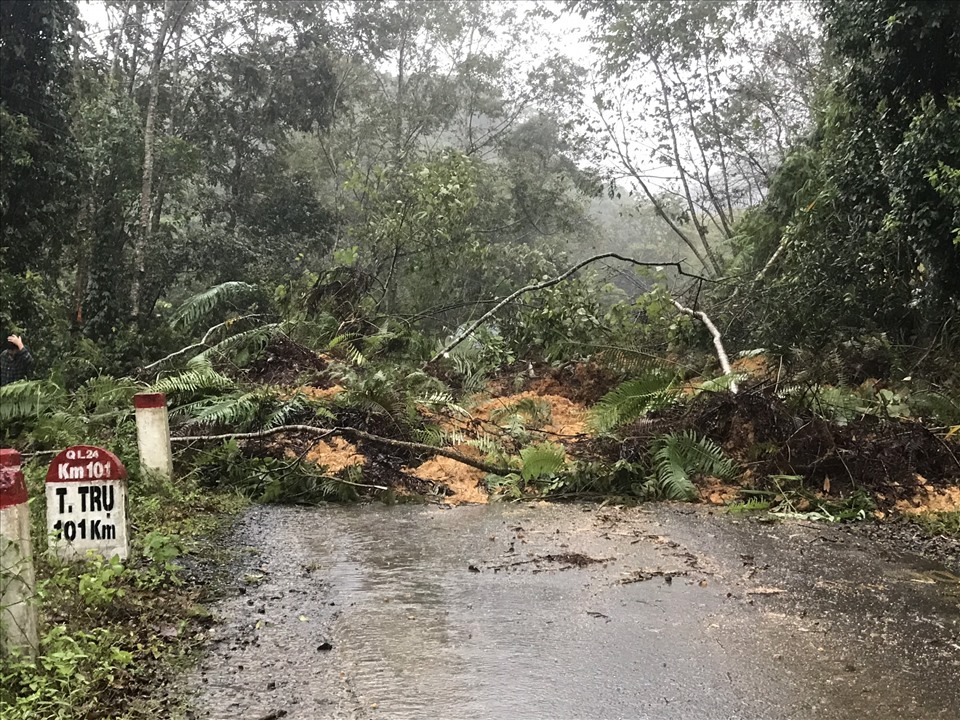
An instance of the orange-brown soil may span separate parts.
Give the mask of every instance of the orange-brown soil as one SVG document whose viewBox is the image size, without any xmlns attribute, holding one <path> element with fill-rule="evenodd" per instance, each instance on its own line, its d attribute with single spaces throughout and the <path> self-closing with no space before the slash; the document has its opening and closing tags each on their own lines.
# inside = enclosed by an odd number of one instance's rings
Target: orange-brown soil
<svg viewBox="0 0 960 720">
<path fill-rule="evenodd" d="M 950 486 L 943 488 L 936 488 L 929 484 L 921 475 L 917 479 L 921 484 L 917 493 L 911 498 L 898 501 L 895 505 L 896 509 L 907 514 L 913 514 L 931 512 L 951 512 L 960 511 L 960 486 Z"/>
<path fill-rule="evenodd" d="M 355 465 L 363 465 L 366 461 L 364 457 L 353 444 L 339 437 L 335 437 L 328 440 L 321 440 L 312 447 L 305 456 L 306 460 L 324 467 L 330 473 L 336 473 L 348 467 Z"/>
<path fill-rule="evenodd" d="M 446 486 L 451 494 L 445 497 L 446 504 L 457 505 L 464 503 L 487 503 L 488 494 L 483 484 L 485 472 L 446 457 L 437 456 L 412 469 L 407 468 L 403 469 L 416 477 Z M 465 455 L 477 458 L 481 457 L 480 451 L 470 445 L 459 445 L 451 448 Z"/>
</svg>

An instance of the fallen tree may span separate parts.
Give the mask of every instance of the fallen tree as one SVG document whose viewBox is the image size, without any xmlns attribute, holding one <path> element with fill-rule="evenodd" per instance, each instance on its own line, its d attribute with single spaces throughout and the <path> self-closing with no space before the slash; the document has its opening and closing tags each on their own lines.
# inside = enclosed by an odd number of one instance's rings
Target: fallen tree
<svg viewBox="0 0 960 720">
<path fill-rule="evenodd" d="M 494 475 L 506 475 L 515 471 L 510 468 L 491 464 L 450 449 L 426 444 L 383 437 L 353 428 L 345 427 L 324 428 L 310 425 L 290 424 L 253 432 L 192 436 L 171 436 L 171 442 L 207 442 L 231 440 L 252 440 L 261 439 L 286 432 L 303 432 L 317 435 L 319 439 L 338 436 L 394 447 L 446 457 Z"/>
<path fill-rule="evenodd" d="M 557 285 L 570 277 L 585 266 L 604 259 L 614 259 L 643 267 L 674 267 L 680 275 L 708 282 L 718 282 L 712 279 L 686 272 L 683 268 L 681 262 L 659 262 L 641 261 L 615 253 L 610 252 L 596 255 L 581 261 L 554 278 L 522 287 L 501 300 L 433 356 L 424 366 L 428 366 L 446 356 L 484 324 L 494 317 L 498 311 L 524 294 L 541 290 Z M 673 304 L 679 311 L 702 322 L 712 337 L 715 350 L 722 369 L 725 375 L 731 375 L 732 371 L 720 332 L 705 312 L 686 307 L 674 299 Z M 736 382 L 732 381 L 730 385 L 731 392 L 736 393 L 738 389 Z"/>
</svg>

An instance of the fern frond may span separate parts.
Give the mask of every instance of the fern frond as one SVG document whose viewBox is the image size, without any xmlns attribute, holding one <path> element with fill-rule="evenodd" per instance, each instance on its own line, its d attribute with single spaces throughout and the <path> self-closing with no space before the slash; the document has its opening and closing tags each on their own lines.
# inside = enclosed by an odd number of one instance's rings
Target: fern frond
<svg viewBox="0 0 960 720">
<path fill-rule="evenodd" d="M 101 375 L 89 379 L 80 386 L 74 393 L 74 403 L 90 411 L 94 414 L 102 414 L 114 411 L 128 411 L 132 405 L 132 397 L 143 388 L 140 384 L 129 378 L 117 378 L 107 375 Z"/>
<path fill-rule="evenodd" d="M 355 333 L 337 335 L 327 344 L 327 351 L 332 353 L 338 349 L 342 349 L 347 358 L 350 362 L 358 367 L 365 365 L 367 360 L 360 348 L 360 342 L 363 338 Z"/>
<path fill-rule="evenodd" d="M 553 443 L 545 442 L 523 448 L 519 451 L 522 463 L 521 472 L 521 477 L 527 481 L 546 476 L 556 475 L 565 467 L 565 451 L 563 447 Z"/>
<path fill-rule="evenodd" d="M 513 413 L 505 417 L 500 418 L 497 424 L 503 433 L 517 442 L 523 444 L 530 440 L 531 435 L 527 427 L 527 419 L 519 413 Z"/>
<path fill-rule="evenodd" d="M 235 387 L 234 381 L 216 371 L 209 365 L 209 361 L 205 362 L 201 359 L 194 358 L 188 365 L 188 369 L 176 374 L 162 379 L 155 383 L 151 388 L 153 392 L 177 395 L 193 395 L 228 389 Z"/>
<path fill-rule="evenodd" d="M 250 392 L 238 396 L 201 401 L 188 406 L 193 416 L 187 420 L 186 425 L 194 425 L 225 426 L 239 430 L 245 429 L 252 424 L 261 408 L 259 393 L 255 392 Z"/>
<path fill-rule="evenodd" d="M 277 333 L 280 324 L 274 323 L 257 327 L 237 333 L 226 338 L 198 354 L 194 359 L 207 360 L 211 361 L 215 358 L 229 360 L 238 366 L 243 366 L 262 352 Z"/>
<path fill-rule="evenodd" d="M 440 447 L 462 443 L 466 441 L 465 434 L 455 431 L 446 431 L 435 425 L 429 425 L 421 429 L 416 429 L 413 434 L 414 438 L 419 442 L 436 447 Z"/>
<path fill-rule="evenodd" d="M 310 408 L 316 416 L 334 420 L 335 416 L 331 412 L 324 407 L 311 403 L 307 397 L 298 393 L 297 395 L 282 403 L 265 417 L 263 424 L 263 428 L 267 429 L 277 427 L 286 423 L 294 415 L 308 408 Z"/>
<path fill-rule="evenodd" d="M 48 448 L 59 448 L 79 443 L 88 439 L 90 422 L 88 418 L 75 412 L 67 410 L 56 410 L 56 411 L 42 415 L 30 433 L 32 439 L 38 446 Z"/>
<path fill-rule="evenodd" d="M 66 402 L 67 396 L 66 391 L 57 384 L 47 380 L 22 380 L 0 386 L 0 420 L 8 421 L 40 416 L 51 408 L 61 406 Z"/>
<path fill-rule="evenodd" d="M 468 440 L 466 444 L 478 449 L 486 455 L 491 456 L 499 455 L 503 453 L 503 449 L 501 443 L 495 438 L 486 434 L 483 434 L 478 437 Z"/>
<path fill-rule="evenodd" d="M 616 372 L 631 374 L 644 373 L 654 369 L 662 369 L 662 360 L 652 354 L 636 349 L 614 346 L 594 346 L 597 350 L 594 357 L 597 363 Z"/>
<path fill-rule="evenodd" d="M 675 374 L 657 368 L 650 370 L 642 376 L 625 382 L 602 397 L 590 411 L 588 418 L 588 426 L 594 433 L 606 433 L 619 426 L 643 416 L 651 411 L 673 405 L 678 395 L 675 384 L 677 378 Z"/>
<path fill-rule="evenodd" d="M 841 424 L 845 424 L 861 415 L 873 412 L 864 399 L 853 390 L 841 387 L 814 385 L 791 385 L 780 390 L 779 395 L 794 408 L 802 408 L 816 415 Z"/>
<path fill-rule="evenodd" d="M 391 420 L 397 427 L 406 428 L 409 423 L 410 408 L 398 392 L 391 387 L 382 372 L 377 372 L 373 376 L 350 388 L 336 398 L 336 404 L 355 407 L 371 414 L 385 416 Z"/>
<path fill-rule="evenodd" d="M 654 444 L 652 457 L 654 465 L 657 495 L 671 500 L 690 500 L 696 497 L 696 489 L 691 479 L 692 475 L 706 475 L 725 480 L 731 480 L 737 473 L 736 465 L 726 456 L 718 445 L 707 438 L 699 438 L 692 430 L 679 433 L 671 433 L 660 438 Z"/>
<path fill-rule="evenodd" d="M 491 422 L 498 423 L 505 418 L 512 422 L 512 416 L 516 415 L 526 419 L 525 424 L 534 429 L 538 429 L 550 423 L 552 419 L 552 406 L 546 401 L 539 398 L 527 397 L 508 405 L 496 408 L 490 413 Z"/>
<path fill-rule="evenodd" d="M 171 324 L 175 327 L 191 327 L 222 303 L 256 290 L 256 286 L 244 282 L 234 281 L 229 281 L 213 287 L 186 300 L 177 311 L 172 320 Z"/>
<path fill-rule="evenodd" d="M 479 365 L 479 359 L 471 355 L 460 353 L 456 353 L 449 356 L 453 363 L 456 374 L 462 377 L 466 377 L 474 373 L 477 369 Z"/>
<path fill-rule="evenodd" d="M 467 418 L 472 417 L 466 409 L 454 402 L 453 396 L 448 392 L 435 392 L 429 395 L 420 397 L 415 400 L 416 404 L 427 408 L 434 412 L 447 411 L 459 416 Z"/>
</svg>

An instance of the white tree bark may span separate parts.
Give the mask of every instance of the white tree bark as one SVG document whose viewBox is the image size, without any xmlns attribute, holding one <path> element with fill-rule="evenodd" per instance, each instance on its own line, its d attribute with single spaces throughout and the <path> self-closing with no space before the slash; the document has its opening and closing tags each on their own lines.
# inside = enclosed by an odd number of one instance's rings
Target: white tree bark
<svg viewBox="0 0 960 720">
<path fill-rule="evenodd" d="M 697 319 L 703 323 L 712 336 L 714 346 L 721 368 L 726 376 L 731 376 L 731 381 L 729 387 L 730 391 L 735 394 L 738 392 L 738 385 L 733 377 L 733 373 L 726 350 L 723 344 L 721 334 L 709 317 L 705 312 L 694 310 L 682 305 L 677 300 L 672 300 L 674 306 L 681 312 Z"/>
<path fill-rule="evenodd" d="M 145 256 L 151 233 L 151 227 L 156 111 L 160 82 L 160 73 L 167 33 L 173 18 L 174 0 L 165 0 L 162 19 L 154 48 L 150 74 L 150 89 L 144 127 L 144 156 L 140 204 L 140 216 L 139 231 L 134 242 L 133 275 L 131 286 L 131 317 L 136 321 L 140 313 L 141 284 L 145 273 Z"/>
</svg>

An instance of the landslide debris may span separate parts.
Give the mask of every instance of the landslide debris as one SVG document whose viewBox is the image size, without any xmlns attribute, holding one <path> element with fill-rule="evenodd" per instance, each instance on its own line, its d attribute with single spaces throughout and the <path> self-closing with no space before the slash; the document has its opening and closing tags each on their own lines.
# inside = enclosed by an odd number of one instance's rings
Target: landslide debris
<svg viewBox="0 0 960 720">
<path fill-rule="evenodd" d="M 584 432 L 590 405 L 615 385 L 621 376 L 594 362 L 561 367 L 514 367 L 489 383 L 484 393 L 458 400 L 461 409 L 417 406 L 420 424 L 439 427 L 445 435 L 444 446 L 480 460 L 495 445 L 508 457 L 533 441 L 563 445 L 568 458 L 611 463 L 621 460 L 641 464 L 648 461 L 653 443 L 668 433 L 688 431 L 717 443 L 744 471 L 738 481 L 724 482 L 708 477 L 696 478 L 701 500 L 721 506 L 739 499 L 744 488 L 778 493 L 784 478 L 793 478 L 818 498 L 841 499 L 858 492 L 868 494 L 882 514 L 960 510 L 960 443 L 937 435 L 916 420 L 863 414 L 840 423 L 783 398 L 777 391 L 780 368 L 764 356 L 737 359 L 735 368 L 750 377 L 736 395 L 727 391 L 686 393 L 687 399 L 620 428 L 615 436 L 595 438 Z M 450 504 L 488 502 L 484 471 L 427 452 L 385 447 L 364 440 L 353 444 L 342 438 L 293 437 L 276 439 L 288 445 L 285 456 L 301 456 L 335 474 L 354 466 L 363 466 L 365 482 L 395 489 L 404 494 L 430 495 Z M 277 338 L 249 372 L 260 382 L 290 382 L 291 391 L 333 403 L 337 421 L 322 424 L 358 428 L 377 435 L 398 438 L 411 430 L 398 426 L 395 419 L 336 403 L 344 388 L 327 374 L 328 360 L 285 338 Z"/>
<path fill-rule="evenodd" d="M 620 430 L 622 441 L 600 440 L 589 445 L 592 452 L 604 458 L 638 461 L 646 456 L 653 441 L 664 434 L 689 429 L 719 444 L 745 471 L 740 484 L 760 489 L 777 490 L 777 477 L 797 477 L 826 496 L 840 497 L 859 490 L 869 493 L 882 511 L 907 507 L 958 510 L 956 488 L 960 483 L 960 444 L 940 437 L 917 420 L 862 415 L 842 423 L 826 419 L 809 410 L 792 408 L 768 384 L 742 387 L 739 393 L 703 393 L 686 404 L 657 412 Z M 730 488 L 707 479 L 706 486 L 716 502 L 729 499 Z"/>
</svg>

